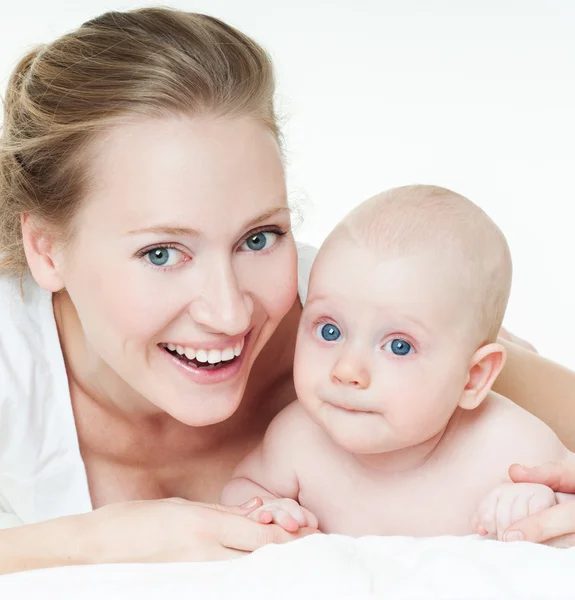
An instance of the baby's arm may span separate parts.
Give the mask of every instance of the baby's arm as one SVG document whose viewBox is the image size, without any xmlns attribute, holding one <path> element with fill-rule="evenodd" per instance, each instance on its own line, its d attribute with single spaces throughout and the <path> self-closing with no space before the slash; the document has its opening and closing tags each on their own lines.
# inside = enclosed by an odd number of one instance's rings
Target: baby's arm
<svg viewBox="0 0 575 600">
<path fill-rule="evenodd" d="M 299 488 L 298 467 L 301 463 L 301 457 L 305 453 L 307 433 L 309 429 L 303 421 L 309 418 L 298 403 L 294 402 L 277 415 L 268 428 L 261 444 L 240 463 L 234 472 L 233 478 L 224 488 L 221 498 L 222 503 L 230 505 L 239 505 L 255 497 L 260 497 L 264 503 L 249 516 L 263 523 L 277 523 L 289 531 L 295 531 L 301 526 L 317 527 L 317 520 L 313 514 L 298 505 Z"/>
<path fill-rule="evenodd" d="M 531 466 L 546 462 L 563 460 L 571 455 L 549 427 L 529 413 L 509 403 L 494 412 L 492 423 L 492 435 L 483 440 L 491 445 L 489 454 L 498 464 L 492 463 L 493 472 L 504 472 L 501 483 L 493 487 L 480 503 L 473 517 L 473 525 L 475 530 L 482 535 L 491 534 L 501 539 L 509 526 L 525 517 L 560 503 L 575 501 L 575 495 L 557 493 L 545 485 L 529 483 L 512 483 L 507 475 L 509 468 L 514 462 Z M 497 403 L 501 398 L 495 398 Z"/>
</svg>

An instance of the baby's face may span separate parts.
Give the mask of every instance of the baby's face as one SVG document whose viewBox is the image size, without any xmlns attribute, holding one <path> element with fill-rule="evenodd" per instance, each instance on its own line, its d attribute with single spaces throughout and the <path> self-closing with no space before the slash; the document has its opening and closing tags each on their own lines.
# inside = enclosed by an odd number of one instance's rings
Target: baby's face
<svg viewBox="0 0 575 600">
<path fill-rule="evenodd" d="M 399 257 L 385 257 L 362 247 L 341 235 L 318 255 L 299 330 L 294 370 L 298 398 L 316 422 L 321 425 L 336 442 L 351 452 L 371 454 L 396 450 L 425 442 L 443 429 L 456 408 L 467 381 L 469 361 L 474 351 L 469 342 L 469 314 L 453 273 L 454 265 L 433 253 Z"/>
</svg>

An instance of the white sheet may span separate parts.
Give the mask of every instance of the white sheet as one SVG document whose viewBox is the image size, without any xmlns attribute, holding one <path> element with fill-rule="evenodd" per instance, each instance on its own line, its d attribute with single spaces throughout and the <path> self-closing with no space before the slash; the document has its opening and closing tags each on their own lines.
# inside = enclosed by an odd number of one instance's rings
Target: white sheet
<svg viewBox="0 0 575 600">
<path fill-rule="evenodd" d="M 238 598 L 265 599 L 308 597 L 326 599 L 337 598 L 434 599 L 470 600 L 503 598 L 507 600 L 550 599 L 575 599 L 575 549 L 563 550 L 525 543 L 505 544 L 472 536 L 467 538 L 441 537 L 434 538 L 370 537 L 355 539 L 342 536 L 317 535 L 282 546 L 268 546 L 239 560 L 216 563 L 145 565 L 111 565 L 61 568 L 17 574 L 0 577 L 0 599 L 34 598 L 66 600 L 185 599 Z"/>
</svg>

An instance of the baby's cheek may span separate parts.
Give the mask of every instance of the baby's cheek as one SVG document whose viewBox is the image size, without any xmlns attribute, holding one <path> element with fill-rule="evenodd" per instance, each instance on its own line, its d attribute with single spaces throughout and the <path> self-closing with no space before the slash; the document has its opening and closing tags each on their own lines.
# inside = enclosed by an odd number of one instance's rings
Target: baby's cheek
<svg viewBox="0 0 575 600">
<path fill-rule="evenodd" d="M 392 428 L 400 434 L 402 438 L 418 443 L 422 440 L 418 439 L 426 435 L 429 430 L 434 428 L 434 422 L 437 416 L 437 405 L 430 401 L 424 389 L 419 389 L 419 385 L 415 384 L 411 389 L 409 386 L 385 395 L 388 399 L 384 408 L 386 419 Z"/>
<path fill-rule="evenodd" d="M 317 382 L 324 370 L 318 357 L 311 347 L 310 341 L 304 340 L 300 337 L 297 344 L 294 360 L 294 381 L 296 392 L 300 398 L 307 397 L 312 394 L 317 385 Z"/>
</svg>

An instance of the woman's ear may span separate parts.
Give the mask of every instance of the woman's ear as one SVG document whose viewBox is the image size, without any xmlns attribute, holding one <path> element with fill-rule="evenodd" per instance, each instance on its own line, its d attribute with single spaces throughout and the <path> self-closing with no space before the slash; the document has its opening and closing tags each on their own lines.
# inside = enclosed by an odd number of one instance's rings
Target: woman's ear
<svg viewBox="0 0 575 600">
<path fill-rule="evenodd" d="M 56 248 L 54 235 L 49 233 L 47 229 L 39 227 L 28 214 L 22 214 L 21 219 L 22 238 L 24 249 L 29 267 L 33 277 L 40 286 L 45 289 L 52 292 L 57 292 L 63 288 L 64 284 L 57 265 Z"/>
<path fill-rule="evenodd" d="M 471 410 L 477 408 L 485 398 L 503 367 L 505 362 L 506 354 L 505 348 L 500 343 L 490 343 L 478 349 L 474 354 L 471 360 L 469 370 L 467 383 L 463 391 L 459 404 L 460 407 L 467 410 Z"/>
</svg>

